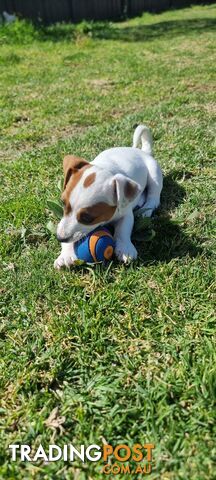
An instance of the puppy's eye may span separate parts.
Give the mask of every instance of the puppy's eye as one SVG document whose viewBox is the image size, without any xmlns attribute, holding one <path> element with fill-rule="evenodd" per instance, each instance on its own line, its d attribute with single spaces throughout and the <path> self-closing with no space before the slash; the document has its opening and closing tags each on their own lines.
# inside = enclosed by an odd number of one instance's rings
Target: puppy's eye
<svg viewBox="0 0 216 480">
<path fill-rule="evenodd" d="M 90 224 L 94 219 L 91 215 L 86 212 L 82 212 L 80 216 L 80 222 L 86 224 Z"/>
</svg>

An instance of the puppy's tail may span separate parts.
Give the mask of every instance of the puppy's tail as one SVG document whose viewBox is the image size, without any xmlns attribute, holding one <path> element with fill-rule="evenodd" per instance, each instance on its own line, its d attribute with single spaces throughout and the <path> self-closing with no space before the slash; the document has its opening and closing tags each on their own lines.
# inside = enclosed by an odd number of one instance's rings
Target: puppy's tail
<svg viewBox="0 0 216 480">
<path fill-rule="evenodd" d="M 145 153 L 150 154 L 152 153 L 153 141 L 151 133 L 148 127 L 144 125 L 138 125 L 134 132 L 133 139 L 133 148 L 138 148 L 138 147 L 141 142 L 141 148 Z"/>
</svg>

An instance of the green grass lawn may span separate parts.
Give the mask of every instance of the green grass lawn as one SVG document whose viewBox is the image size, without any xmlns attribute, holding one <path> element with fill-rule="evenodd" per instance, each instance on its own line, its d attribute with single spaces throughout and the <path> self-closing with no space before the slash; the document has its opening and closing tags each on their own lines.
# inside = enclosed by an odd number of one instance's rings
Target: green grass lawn
<svg viewBox="0 0 216 480">
<path fill-rule="evenodd" d="M 153 469 L 148 478 L 159 480 L 209 480 L 214 478 L 213 458 L 216 452 L 213 408 L 216 382 L 215 361 L 213 286 L 214 278 L 213 243 L 213 176 L 214 100 L 213 87 L 215 38 L 213 28 L 216 5 L 167 12 L 159 15 L 146 15 L 120 23 L 67 25 L 36 29 L 21 22 L 0 28 L 1 188 L 0 214 L 1 218 L 1 379 L 1 479 L 108 479 L 101 471 L 103 463 L 38 463 L 11 462 L 8 444 L 29 444 L 34 450 L 41 442 L 45 447 L 50 443 L 76 445 L 107 442 L 113 445 L 155 442 Z M 47 208 L 47 199 L 59 196 L 57 184 L 62 175 L 62 159 L 65 153 L 74 153 L 91 160 L 104 148 L 131 144 L 134 125 L 143 122 L 150 126 L 154 135 L 155 155 L 162 167 L 165 176 L 161 207 L 151 222 L 156 236 L 138 244 L 139 260 L 129 267 L 113 262 L 107 270 L 101 266 L 55 271 L 52 264 L 59 253 L 58 241 L 45 228 L 51 216 Z M 63 428 L 51 428 L 47 419 L 55 407 L 57 416 Z M 108 478 L 126 478 L 112 475 Z M 127 478 L 145 478 L 132 475 Z"/>
</svg>

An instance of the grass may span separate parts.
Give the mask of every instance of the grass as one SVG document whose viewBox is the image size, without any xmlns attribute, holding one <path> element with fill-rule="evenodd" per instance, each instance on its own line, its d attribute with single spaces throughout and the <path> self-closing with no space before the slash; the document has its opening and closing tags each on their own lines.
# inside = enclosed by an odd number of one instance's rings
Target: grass
<svg viewBox="0 0 216 480">
<path fill-rule="evenodd" d="M 61 25 L 39 29 L 23 22 L 0 27 L 1 102 L 1 248 L 1 394 L 1 479 L 102 479 L 102 463 L 29 463 L 11 461 L 7 445 L 14 443 L 30 444 L 34 450 L 41 443 L 45 446 L 51 443 L 76 445 L 107 442 L 113 444 L 155 442 L 153 470 L 148 478 L 164 480 L 209 480 L 214 478 L 215 432 L 214 404 L 215 398 L 214 289 L 213 144 L 214 135 L 213 54 L 215 40 L 213 29 L 216 6 L 210 5 L 140 17 L 116 24 L 83 23 L 77 26 Z M 62 174 L 62 156 L 72 152 L 91 160 L 103 149 L 116 145 L 130 145 L 134 126 L 143 121 L 152 128 L 155 142 L 155 154 L 163 168 L 165 181 L 161 207 L 152 221 L 156 236 L 151 240 L 138 244 L 139 260 L 128 268 L 115 262 L 107 269 L 100 266 L 58 272 L 53 270 L 53 262 L 59 251 L 59 245 L 45 228 L 50 217 L 46 199 L 58 196 L 57 182 Z M 55 407 L 63 429 L 51 428 L 47 420 Z"/>
</svg>

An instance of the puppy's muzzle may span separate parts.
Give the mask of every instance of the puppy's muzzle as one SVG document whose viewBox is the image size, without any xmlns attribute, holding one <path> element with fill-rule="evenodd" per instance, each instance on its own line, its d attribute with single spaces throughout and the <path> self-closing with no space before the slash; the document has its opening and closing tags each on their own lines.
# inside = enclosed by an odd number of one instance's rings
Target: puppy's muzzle
<svg viewBox="0 0 216 480">
<path fill-rule="evenodd" d="M 60 237 L 62 236 L 57 233 L 56 236 L 58 241 L 62 243 L 76 242 L 80 240 L 84 237 L 86 236 L 86 234 L 81 232 L 75 232 L 75 233 L 67 237 Z"/>
<path fill-rule="evenodd" d="M 62 243 L 67 243 L 71 241 L 72 239 L 72 237 L 71 236 L 67 237 L 61 237 L 57 232 L 56 236 L 58 241 Z"/>
</svg>

